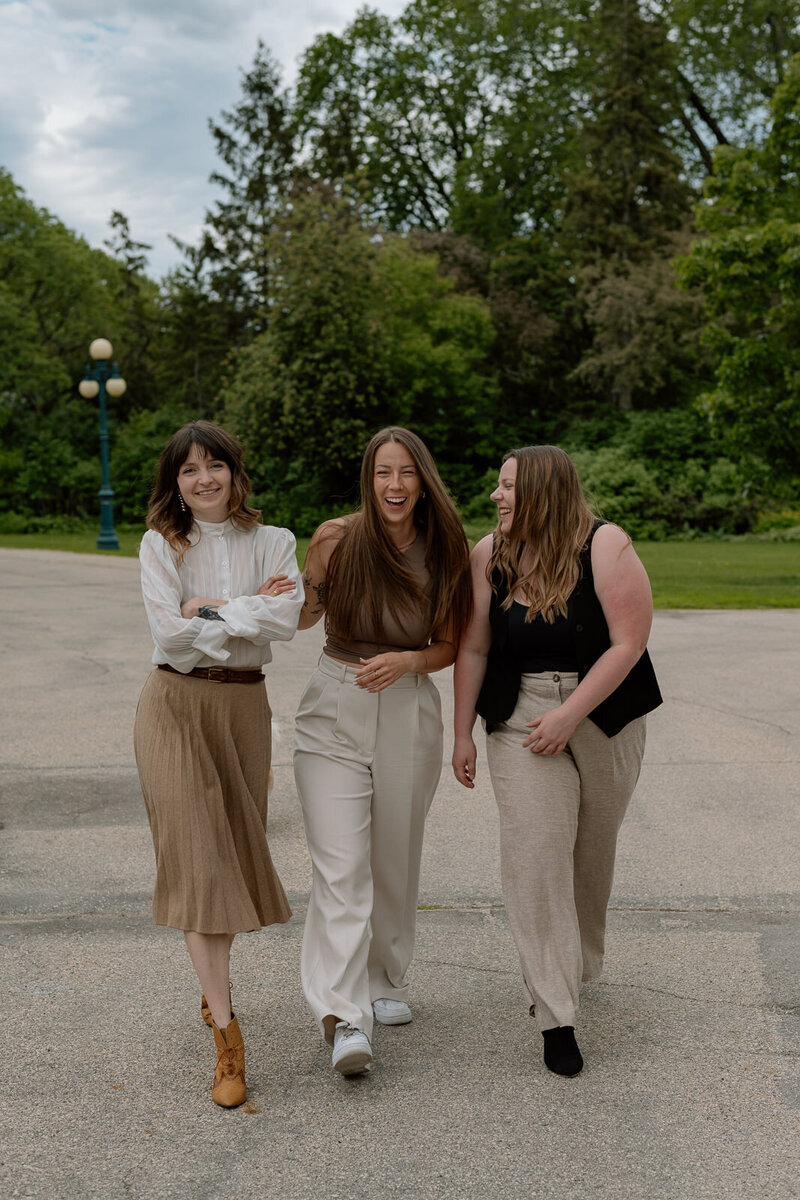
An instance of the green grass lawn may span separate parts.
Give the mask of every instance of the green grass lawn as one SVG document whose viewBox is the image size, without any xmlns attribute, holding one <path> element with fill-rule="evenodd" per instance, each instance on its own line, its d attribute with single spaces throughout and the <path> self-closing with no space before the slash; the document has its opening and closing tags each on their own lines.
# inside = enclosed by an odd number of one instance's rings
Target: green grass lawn
<svg viewBox="0 0 800 1200">
<path fill-rule="evenodd" d="M 0 547 L 8 548 L 67 551 L 77 553 L 93 553 L 115 557 L 123 556 L 136 557 L 144 529 L 128 530 L 117 530 L 117 536 L 120 543 L 120 551 L 101 551 L 96 548 L 97 530 L 90 530 L 74 533 L 0 534 Z"/>
<path fill-rule="evenodd" d="M 119 551 L 98 550 L 96 544 L 98 531 L 94 530 L 71 533 L 7 534 L 0 533 L 0 548 L 7 548 L 66 551 L 76 553 L 89 553 L 117 557 L 136 557 L 141 539 L 144 531 L 143 527 L 135 529 L 125 528 L 116 530 L 120 546 Z M 301 537 L 298 541 L 298 554 L 300 563 L 304 561 L 310 539 Z"/>
<path fill-rule="evenodd" d="M 711 608 L 800 607 L 800 543 L 759 541 L 748 538 L 739 538 L 726 541 L 666 542 L 637 542 L 636 548 L 650 575 L 656 608 Z M 136 556 L 142 531 L 118 530 L 121 551 L 96 551 L 96 532 L 31 535 L 0 535 L 0 547 L 61 550 L 82 553 L 97 553 L 121 556 Z M 299 561 L 304 561 L 309 539 L 298 539 Z M 474 541 L 487 530 L 469 526 L 468 534 Z"/>
<path fill-rule="evenodd" d="M 765 542 L 738 538 L 730 541 L 647 542 L 636 543 L 636 548 L 650 576 L 655 604 L 657 608 L 718 608 L 800 607 L 800 542 Z"/>
</svg>

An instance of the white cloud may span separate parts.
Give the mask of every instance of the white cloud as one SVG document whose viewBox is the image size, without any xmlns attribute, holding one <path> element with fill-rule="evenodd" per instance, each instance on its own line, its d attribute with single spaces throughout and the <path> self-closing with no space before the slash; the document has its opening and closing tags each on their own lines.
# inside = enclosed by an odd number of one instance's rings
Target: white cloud
<svg viewBox="0 0 800 1200">
<path fill-rule="evenodd" d="M 102 245 L 113 208 L 127 213 L 135 239 L 153 243 L 150 271 L 159 275 L 177 260 L 168 233 L 190 242 L 196 240 L 204 212 L 216 196 L 206 179 L 217 164 L 207 122 L 237 100 L 241 70 L 249 69 L 260 37 L 292 77 L 297 58 L 319 32 L 342 29 L 355 14 L 361 0 L 297 0 L 290 6 L 278 0 L 109 0 L 104 5 L 85 0 L 0 0 L 0 160 L 37 205 L 45 207 L 94 245 Z M 402 11 L 402 0 L 377 0 L 375 6 L 392 15 Z"/>
</svg>

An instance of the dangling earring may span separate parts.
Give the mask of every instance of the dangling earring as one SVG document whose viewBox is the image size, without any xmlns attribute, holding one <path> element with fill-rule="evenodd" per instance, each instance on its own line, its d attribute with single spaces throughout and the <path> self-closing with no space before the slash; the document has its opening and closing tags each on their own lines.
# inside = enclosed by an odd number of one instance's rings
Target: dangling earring
<svg viewBox="0 0 800 1200">
<path fill-rule="evenodd" d="M 426 492 L 424 491 L 422 491 L 419 498 L 424 500 L 426 497 Z"/>
<path fill-rule="evenodd" d="M 180 507 L 183 513 L 186 513 L 187 509 L 186 505 L 183 498 L 182 494 L 178 488 L 177 493 Z"/>
</svg>

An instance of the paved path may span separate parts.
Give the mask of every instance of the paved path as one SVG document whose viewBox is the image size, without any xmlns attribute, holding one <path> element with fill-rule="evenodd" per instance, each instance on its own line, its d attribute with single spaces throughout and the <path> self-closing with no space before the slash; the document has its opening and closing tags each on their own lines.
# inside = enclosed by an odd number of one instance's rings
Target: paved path
<svg viewBox="0 0 800 1200">
<path fill-rule="evenodd" d="M 334 1074 L 299 990 L 298 955 L 310 873 L 291 773 L 291 717 L 322 640 L 315 630 L 277 648 L 268 688 L 281 730 L 269 832 L 275 860 L 296 912 L 288 926 L 238 938 L 235 951 L 236 1006 L 248 1048 L 248 1108 L 224 1113 L 211 1103 L 212 1041 L 198 1013 L 198 990 L 179 934 L 151 925 L 152 851 L 133 763 L 131 729 L 137 696 L 148 669 L 150 649 L 134 560 L 0 549 L 0 605 L 5 648 L 0 779 L 0 993 L 3 1016 L 0 1176 L 3 1197 L 265 1200 L 529 1200 L 734 1200 L 794 1200 L 797 1196 L 797 803 L 800 786 L 800 610 L 658 613 L 651 646 L 667 703 L 650 720 L 646 768 L 621 836 L 605 977 L 585 990 L 580 1035 L 587 1067 L 575 1081 L 555 1078 L 542 1067 L 539 1036 L 527 1017 L 499 885 L 496 817 L 483 761 L 475 793 L 463 792 L 447 769 L 431 815 L 425 850 L 411 1026 L 376 1032 L 377 1067 L 367 1079 L 347 1081 Z M 451 682 L 447 672 L 439 679 L 449 721 Z"/>
</svg>

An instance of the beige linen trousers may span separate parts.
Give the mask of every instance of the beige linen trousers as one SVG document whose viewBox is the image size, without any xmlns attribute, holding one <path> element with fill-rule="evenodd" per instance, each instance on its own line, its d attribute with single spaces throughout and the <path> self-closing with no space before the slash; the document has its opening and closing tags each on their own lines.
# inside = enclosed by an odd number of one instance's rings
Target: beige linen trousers
<svg viewBox="0 0 800 1200">
<path fill-rule="evenodd" d="M 407 999 L 407 973 L 413 953 L 421 855 L 425 819 L 441 774 L 443 742 L 440 697 L 427 675 L 405 675 L 380 693 L 368 693 L 354 684 L 357 669 L 323 655 L 302 696 L 297 714 L 294 765 L 313 873 L 301 953 L 301 981 L 307 1001 L 321 1029 L 324 1016 L 333 1015 L 372 1035 L 372 1000 L 382 997 Z"/>
<path fill-rule="evenodd" d="M 525 723 L 560 705 L 578 685 L 577 673 L 545 673 L 522 675 L 519 699 L 510 719 L 487 735 L 487 760 L 500 816 L 501 874 L 504 899 L 521 966 L 530 1008 L 539 1029 L 575 1025 L 581 983 L 599 978 L 603 964 L 606 916 L 612 884 L 618 832 L 638 779 L 645 746 L 645 717 L 637 718 L 611 739 L 587 718 L 580 722 L 560 756 L 532 754 L 521 742 L 532 732 Z"/>
</svg>

